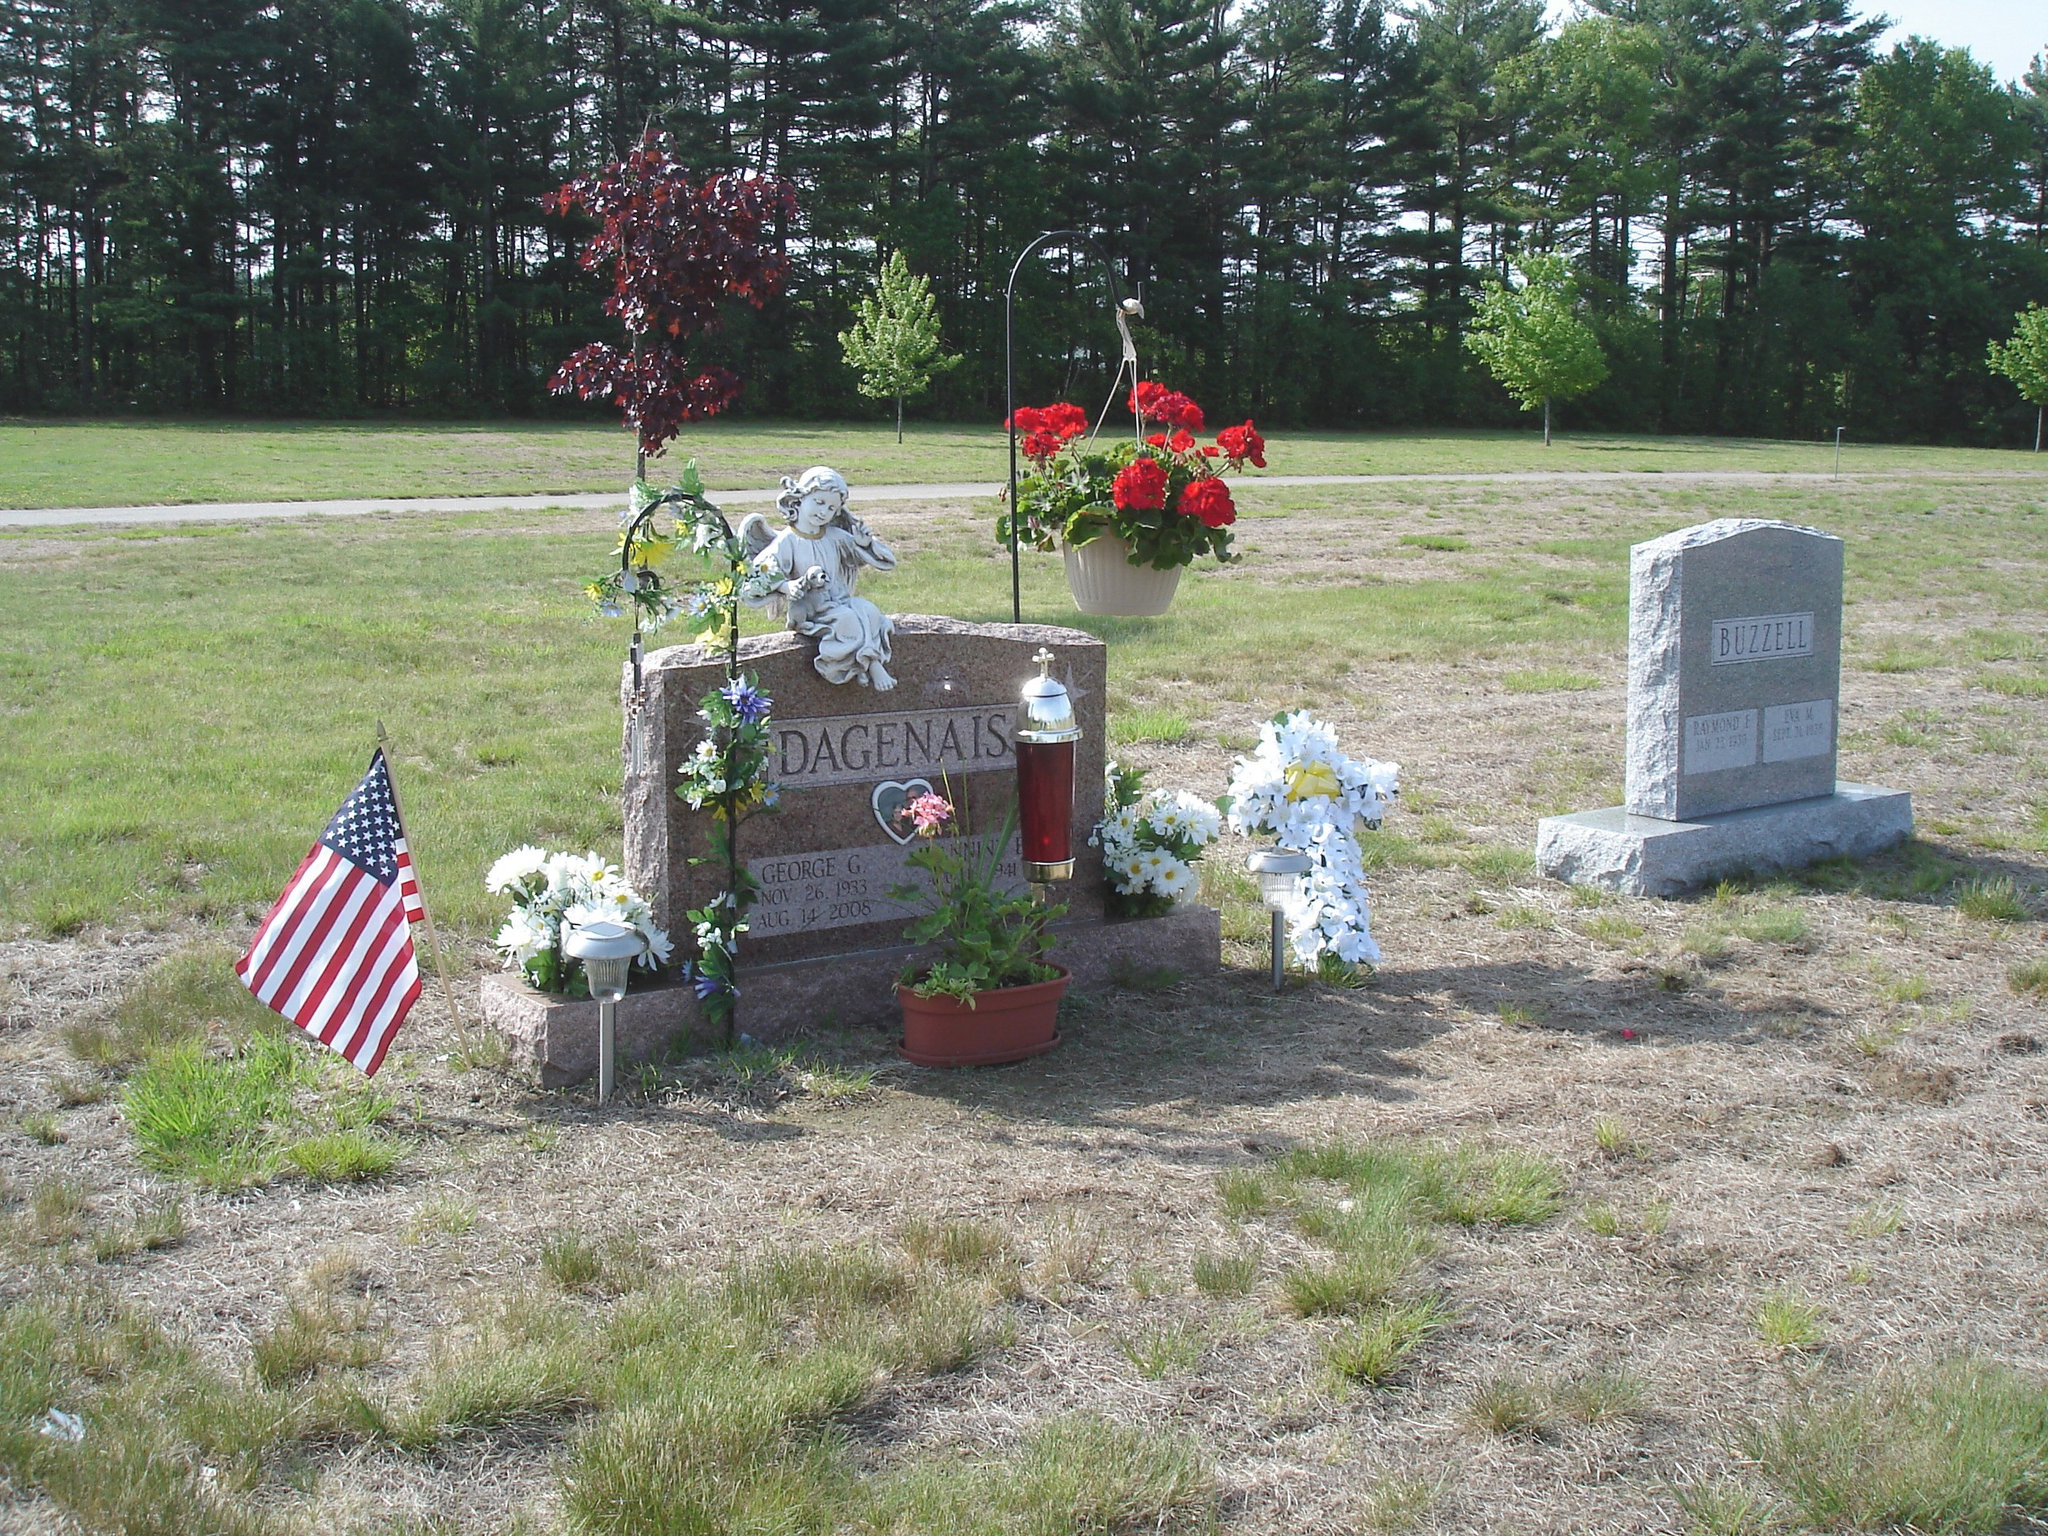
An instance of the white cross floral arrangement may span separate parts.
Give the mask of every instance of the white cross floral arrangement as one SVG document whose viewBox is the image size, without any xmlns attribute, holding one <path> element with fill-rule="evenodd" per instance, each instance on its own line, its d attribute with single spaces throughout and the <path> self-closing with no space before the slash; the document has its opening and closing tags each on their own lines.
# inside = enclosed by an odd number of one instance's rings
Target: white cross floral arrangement
<svg viewBox="0 0 2048 1536">
<path fill-rule="evenodd" d="M 597 921 L 612 921 L 636 930 L 646 945 L 636 963 L 657 971 L 673 953 L 669 936 L 654 923 L 651 908 L 615 867 L 593 853 L 550 852 L 528 844 L 500 857 L 490 869 L 485 882 L 490 893 L 510 896 L 514 908 L 494 941 L 509 967 L 519 969 L 537 989 L 548 992 L 588 997 L 588 985 L 580 962 L 564 955 L 561 944 L 569 930 Z"/>
<path fill-rule="evenodd" d="M 1380 962 L 1381 953 L 1371 934 L 1370 907 L 1360 840 L 1364 832 L 1380 828 L 1385 811 L 1398 794 L 1399 765 L 1345 755 L 1332 728 L 1306 711 L 1294 711 L 1262 724 L 1257 749 L 1235 763 L 1229 785 L 1228 818 L 1233 830 L 1248 835 L 1271 834 L 1280 847 L 1308 854 L 1312 868 L 1298 879 L 1285 911 L 1291 955 L 1304 968 L 1322 971 Z"/>
<path fill-rule="evenodd" d="M 1221 830 L 1221 815 L 1214 805 L 1184 791 L 1145 788 L 1143 771 L 1110 762 L 1106 765 L 1104 818 L 1091 833 L 1091 845 L 1102 848 L 1112 916 L 1157 916 L 1169 911 L 1179 898 L 1193 894 L 1199 883 L 1194 866 Z"/>
</svg>

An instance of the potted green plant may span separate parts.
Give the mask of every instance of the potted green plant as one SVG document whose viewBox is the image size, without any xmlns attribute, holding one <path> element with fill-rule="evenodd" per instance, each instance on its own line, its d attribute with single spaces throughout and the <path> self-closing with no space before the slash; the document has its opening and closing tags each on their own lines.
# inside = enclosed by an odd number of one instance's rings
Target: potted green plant
<svg viewBox="0 0 2048 1536">
<path fill-rule="evenodd" d="M 1020 540 L 1044 551 L 1061 550 L 1076 605 L 1084 613 L 1151 617 L 1168 611 L 1183 569 L 1204 551 L 1228 560 L 1235 509 L 1223 471 L 1265 466 L 1264 441 L 1251 421 L 1217 432 L 1214 443 L 1202 443 L 1203 411 L 1191 398 L 1146 380 L 1133 390 L 1127 402 L 1142 430 L 1150 423 L 1161 428 L 1142 437 L 1103 443 L 1086 436 L 1086 414 L 1070 403 L 1018 410 L 1012 420 L 1031 470 L 1018 481 L 1017 505 L 998 518 L 998 538 L 1007 542 L 1014 514 Z"/>
<path fill-rule="evenodd" d="M 930 888 L 903 885 L 889 892 L 899 901 L 927 903 L 928 910 L 905 930 L 908 941 L 931 948 L 908 961 L 896 987 L 905 1022 L 900 1054 L 920 1065 L 938 1067 L 982 1066 L 1018 1061 L 1058 1045 L 1057 1013 L 1070 973 L 1043 958 L 1054 941 L 1047 929 L 1066 909 L 1003 888 L 1002 871 L 1016 826 L 1014 809 L 995 839 L 977 838 L 964 829 L 951 801 L 931 792 L 909 802 L 896 814 L 918 840 L 907 862 L 930 877 Z"/>
</svg>

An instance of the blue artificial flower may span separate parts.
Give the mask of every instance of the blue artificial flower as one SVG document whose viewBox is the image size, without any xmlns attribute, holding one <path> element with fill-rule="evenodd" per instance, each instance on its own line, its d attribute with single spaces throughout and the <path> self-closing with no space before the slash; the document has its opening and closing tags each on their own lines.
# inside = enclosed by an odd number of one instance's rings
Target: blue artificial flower
<svg viewBox="0 0 2048 1536">
<path fill-rule="evenodd" d="M 734 680 L 721 689 L 721 694 L 734 709 L 740 723 L 744 725 L 752 725 L 768 717 L 772 703 L 771 699 L 745 680 Z"/>
<path fill-rule="evenodd" d="M 683 967 L 685 977 L 690 980 L 699 1001 L 707 1001 L 722 991 L 727 990 L 728 983 L 706 972 L 697 964 L 693 962 Z"/>
</svg>

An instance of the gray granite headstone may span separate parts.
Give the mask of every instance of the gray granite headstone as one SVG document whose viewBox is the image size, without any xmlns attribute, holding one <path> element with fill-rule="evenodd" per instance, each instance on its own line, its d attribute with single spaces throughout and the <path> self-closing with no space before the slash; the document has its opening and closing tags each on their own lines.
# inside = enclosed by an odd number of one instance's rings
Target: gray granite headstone
<svg viewBox="0 0 2048 1536">
<path fill-rule="evenodd" d="M 1631 552 L 1627 810 L 1635 815 L 1677 820 L 1831 794 L 1835 787 L 1844 547 L 1839 539 L 1813 529 L 1776 521 L 1722 518 L 1637 545 Z"/>
<path fill-rule="evenodd" d="M 922 908 L 892 898 L 888 890 L 926 880 L 907 865 L 909 839 L 892 825 L 891 812 L 925 789 L 951 794 L 973 833 L 994 836 L 1015 803 L 1015 761 L 1010 740 L 1021 684 L 1036 672 L 1031 658 L 1042 645 L 1055 653 L 1054 674 L 1068 686 L 1083 733 L 1077 752 L 1073 836 L 1077 873 L 1057 892 L 1072 917 L 1101 917 L 1102 859 L 1086 842 L 1102 811 L 1106 648 L 1084 631 L 1037 625 L 986 625 L 924 615 L 898 615 L 891 663 L 898 685 L 888 692 L 824 681 L 812 666 L 810 642 L 787 632 L 742 640 L 740 662 L 772 699 L 771 743 L 780 803 L 742 825 L 740 855 L 760 887 L 741 950 L 743 967 L 901 944 L 905 927 Z M 702 695 L 724 683 L 724 656 L 690 645 L 656 650 L 645 659 L 646 731 L 640 765 L 628 764 L 625 785 L 625 873 L 649 898 L 657 921 L 685 941 L 687 913 L 724 888 L 725 870 L 709 862 L 711 819 L 674 795 L 678 771 L 705 732 L 696 712 Z M 1025 888 L 1019 868 L 1009 883 Z"/>
<path fill-rule="evenodd" d="M 1843 557 L 1841 540 L 1813 529 L 1776 521 L 1722 518 L 1638 545 L 1631 551 L 1630 638 L 1625 805 L 1542 819 L 1537 838 L 1537 870 L 1548 877 L 1634 894 L 1671 895 L 1725 875 L 1797 868 L 1825 858 L 1868 856 L 1911 834 L 1910 794 L 1837 780 Z"/>
<path fill-rule="evenodd" d="M 1086 845 L 1103 807 L 1107 649 L 1087 632 L 1052 626 L 978 624 L 931 616 L 897 615 L 890 666 L 899 683 L 888 692 L 826 682 L 815 670 L 811 642 L 787 632 L 743 639 L 739 662 L 774 700 L 771 737 L 780 804 L 743 825 L 739 853 L 760 887 L 740 949 L 738 1028 L 770 1042 L 806 1029 L 899 1023 L 894 980 L 919 954 L 903 938 L 917 907 L 898 900 L 888 888 L 923 883 L 890 812 L 926 787 L 949 793 L 979 834 L 995 834 L 1016 800 L 1012 729 L 1021 685 L 1036 673 L 1034 653 L 1048 647 L 1080 722 L 1072 829 L 1076 875 L 1055 889 L 1068 914 L 1054 929 L 1053 959 L 1070 971 L 1076 988 L 1103 987 L 1135 970 L 1201 975 L 1220 969 L 1221 929 L 1217 911 L 1185 901 L 1164 917 L 1105 922 L 1101 852 Z M 624 791 L 625 870 L 688 959 L 693 939 L 685 914 L 724 888 L 726 871 L 708 861 L 710 820 L 674 795 L 678 769 L 704 735 L 697 702 L 725 680 L 724 657 L 693 645 L 661 649 L 646 657 L 644 711 L 637 756 L 628 729 Z M 550 998 L 503 973 L 483 978 L 481 1009 L 523 1063 L 553 1087 L 581 1080 L 598 1061 L 596 1004 Z M 653 1059 L 689 1040 L 712 1044 L 692 987 L 672 974 L 650 983 L 639 977 L 616 1011 L 618 1061 Z M 998 879 L 1025 889 L 1013 839 L 998 863 Z"/>
</svg>

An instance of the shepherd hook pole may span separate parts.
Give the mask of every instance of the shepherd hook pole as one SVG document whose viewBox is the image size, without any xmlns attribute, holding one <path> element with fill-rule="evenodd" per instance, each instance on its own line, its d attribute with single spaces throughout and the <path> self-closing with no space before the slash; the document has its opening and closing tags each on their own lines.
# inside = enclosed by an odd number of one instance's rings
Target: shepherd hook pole
<svg viewBox="0 0 2048 1536">
<path fill-rule="evenodd" d="M 1048 242 L 1067 237 L 1078 241 L 1103 260 L 1114 307 L 1123 330 L 1121 297 L 1113 265 L 1101 248 L 1084 231 L 1067 229 L 1041 233 L 1024 248 L 1013 264 L 1006 289 L 1005 326 L 1005 392 L 1008 451 L 1009 544 L 1012 569 L 1013 623 L 1021 623 L 1021 562 L 1019 540 L 1017 493 L 1017 434 L 1014 422 L 1014 288 L 1023 263 L 1032 253 Z"/>
</svg>

